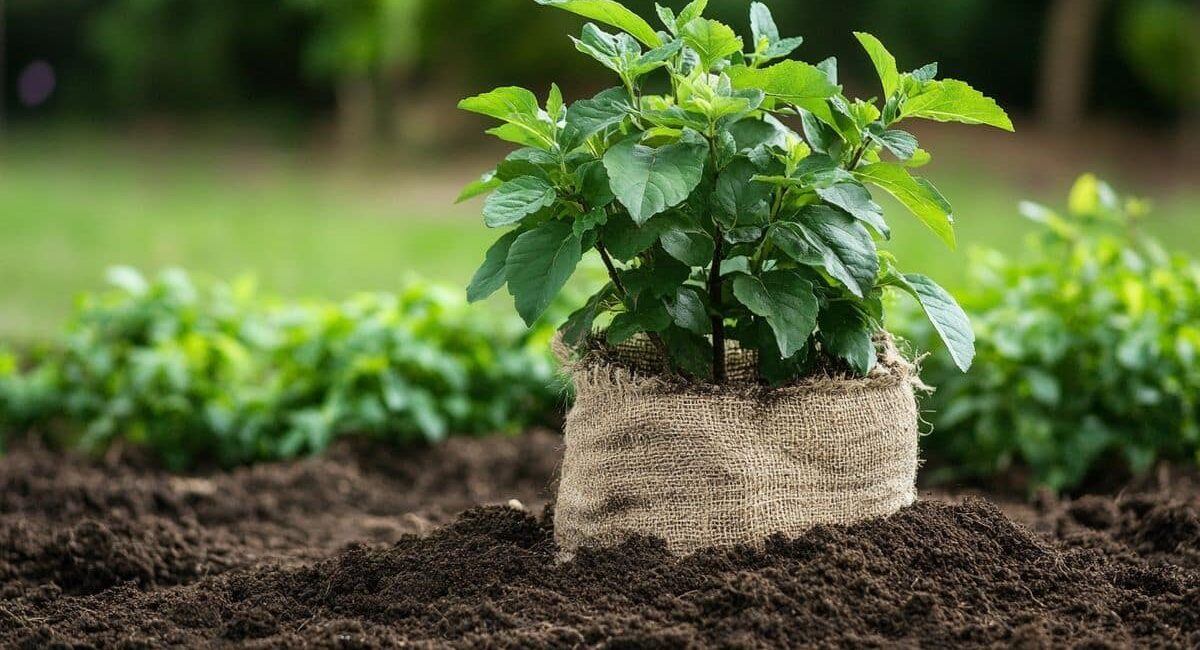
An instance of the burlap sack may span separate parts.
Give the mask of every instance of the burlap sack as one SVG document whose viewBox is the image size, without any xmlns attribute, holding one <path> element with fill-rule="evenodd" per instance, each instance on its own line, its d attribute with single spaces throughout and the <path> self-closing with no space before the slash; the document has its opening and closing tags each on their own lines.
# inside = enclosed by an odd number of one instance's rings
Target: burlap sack
<svg viewBox="0 0 1200 650">
<path fill-rule="evenodd" d="M 637 534 L 663 537 L 671 551 L 682 555 L 704 547 L 760 542 L 775 532 L 793 536 L 816 524 L 845 523 L 891 514 L 914 502 L 918 454 L 918 412 L 913 387 L 919 384 L 914 368 L 896 350 L 889 337 L 880 338 L 880 363 L 869 377 L 853 379 L 822 377 L 774 390 L 753 384 L 754 357 L 734 347 L 730 350 L 731 383 L 721 387 L 681 385 L 658 376 L 661 360 L 645 342 L 603 352 L 595 351 L 568 364 L 578 395 L 565 423 L 565 451 L 555 513 L 555 538 L 566 558 L 582 545 L 607 547 Z"/>
</svg>

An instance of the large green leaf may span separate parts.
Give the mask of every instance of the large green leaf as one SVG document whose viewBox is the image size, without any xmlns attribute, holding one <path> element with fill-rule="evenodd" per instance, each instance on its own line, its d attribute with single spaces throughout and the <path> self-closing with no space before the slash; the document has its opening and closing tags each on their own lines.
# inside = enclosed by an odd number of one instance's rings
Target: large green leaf
<svg viewBox="0 0 1200 650">
<path fill-rule="evenodd" d="M 576 101 L 567 109 L 566 120 L 568 128 L 575 129 L 581 138 L 585 139 L 596 133 L 619 124 L 630 112 L 629 98 L 625 88 L 610 88 L 589 99 Z"/>
<path fill-rule="evenodd" d="M 611 215 L 601 232 L 601 240 L 613 257 L 619 260 L 627 261 L 653 246 L 659 239 L 660 234 L 667 228 L 679 223 L 670 214 L 658 216 L 638 227 L 623 211 Z"/>
<path fill-rule="evenodd" d="M 837 184 L 826 188 L 817 188 L 816 192 L 821 199 L 869 225 L 884 238 L 890 238 L 890 229 L 885 220 L 882 207 L 875 202 L 866 188 L 855 182 Z"/>
<path fill-rule="evenodd" d="M 873 341 L 873 327 L 870 319 L 851 302 L 834 302 L 821 312 L 818 318 L 819 331 L 818 337 L 826 353 L 845 360 L 858 375 L 866 376 L 876 364 L 877 355 Z"/>
<path fill-rule="evenodd" d="M 858 169 L 853 174 L 861 181 L 872 183 L 891 194 L 904 205 L 946 243 L 952 249 L 957 247 L 953 228 L 953 218 L 949 206 L 944 197 L 926 180 L 913 177 L 903 166 L 887 163 L 875 163 Z"/>
<path fill-rule="evenodd" d="M 959 122 L 969 124 L 984 124 L 1012 132 L 1014 128 L 1009 116 L 995 101 L 962 81 L 947 79 L 948 80 L 927 82 L 919 93 L 906 101 L 901 110 L 901 117 L 915 117 L 944 122 Z"/>
<path fill-rule="evenodd" d="M 718 175 L 714 193 L 716 208 L 714 216 L 725 228 L 763 224 L 769 219 L 774 189 L 771 185 L 751 180 L 759 173 L 757 168 L 749 159 L 737 158 Z"/>
<path fill-rule="evenodd" d="M 760 276 L 739 275 L 734 279 L 733 288 L 735 297 L 753 313 L 766 319 L 774 333 L 777 345 L 783 358 L 789 358 L 804 348 L 816 325 L 818 305 L 811 283 L 797 270 L 772 270 L 764 273 Z"/>
<path fill-rule="evenodd" d="M 512 231 L 504 235 L 491 246 L 485 256 L 485 260 L 472 279 L 467 289 L 468 301 L 473 303 L 485 299 L 491 295 L 503 285 L 506 279 L 506 267 L 508 255 L 512 245 L 519 235 L 519 231 Z"/>
<path fill-rule="evenodd" d="M 640 144 L 638 136 L 633 136 L 613 146 L 604 156 L 604 162 L 613 192 L 626 208 L 636 224 L 643 225 L 653 216 L 682 203 L 700 183 L 709 151 L 708 143 L 696 132 L 687 130 L 679 143 L 653 148 Z"/>
<path fill-rule="evenodd" d="M 506 264 L 509 293 L 514 297 L 517 311 L 527 324 L 532 325 L 544 311 L 569 279 L 581 258 L 582 254 L 580 237 L 574 234 L 570 224 L 560 221 L 550 221 L 518 236 L 511 246 Z"/>
<path fill-rule="evenodd" d="M 865 32 L 854 32 L 855 36 L 869 55 L 881 81 L 885 99 L 891 97 L 899 86 L 900 76 L 895 58 L 875 36 Z"/>
<path fill-rule="evenodd" d="M 733 54 L 742 51 L 742 39 L 728 26 L 715 20 L 698 18 L 682 26 L 681 34 L 686 45 L 692 49 L 700 58 L 702 69 L 706 71 L 711 70 L 716 63 Z"/>
<path fill-rule="evenodd" d="M 608 206 L 615 198 L 612 192 L 606 171 L 601 160 L 593 160 L 582 164 L 577 168 L 575 174 L 580 194 L 586 202 L 586 206 L 594 208 L 598 207 L 602 208 Z"/>
<path fill-rule="evenodd" d="M 715 248 L 713 240 L 705 231 L 697 226 L 687 226 L 666 228 L 660 235 L 660 242 L 664 250 L 674 258 L 690 266 L 705 266 L 711 262 Z"/>
<path fill-rule="evenodd" d="M 731 68 L 728 72 L 734 87 L 740 89 L 751 88 L 761 90 L 768 95 L 806 109 L 827 123 L 833 124 L 833 116 L 826 100 L 839 92 L 839 87 L 831 83 L 825 73 L 813 66 L 799 61 L 787 60 L 765 68 L 755 69 L 743 66 Z"/>
<path fill-rule="evenodd" d="M 513 224 L 553 204 L 557 196 L 554 188 L 544 179 L 532 176 L 524 176 L 505 183 L 489 196 L 485 203 L 483 213 L 486 224 L 490 227 L 500 227 Z"/>
<path fill-rule="evenodd" d="M 652 27 L 636 14 L 615 0 L 535 0 L 541 5 L 557 7 L 584 17 L 599 21 L 627 32 L 649 47 L 656 48 L 662 45 L 662 41 Z"/>
<path fill-rule="evenodd" d="M 460 109 L 485 115 L 508 123 L 487 132 L 507 141 L 548 150 L 554 147 L 554 125 L 547 119 L 542 119 L 540 110 L 536 96 L 531 91 L 518 87 L 501 87 L 489 92 L 462 100 L 459 104 Z"/>
<path fill-rule="evenodd" d="M 787 256 L 797 262 L 807 266 L 821 266 L 825 263 L 823 253 L 811 241 L 806 229 L 800 223 L 785 221 L 777 221 L 771 225 L 768 235 L 769 240 Z"/>
<path fill-rule="evenodd" d="M 926 276 L 917 274 L 905 274 L 898 277 L 898 285 L 916 298 L 940 337 L 946 345 L 951 357 L 960 370 L 966 372 L 971 367 L 975 354 L 975 335 L 967 315 L 950 294 Z"/>
<path fill-rule="evenodd" d="M 683 286 L 678 288 L 675 296 L 667 300 L 666 307 L 676 325 L 697 334 L 704 335 L 711 333 L 711 320 L 708 314 L 704 298 L 699 288 L 692 286 Z"/>
<path fill-rule="evenodd" d="M 843 283 L 850 292 L 862 299 L 873 286 L 879 270 L 879 261 L 874 241 L 862 223 L 845 213 L 823 205 L 806 206 L 798 216 L 798 221 L 805 230 L 808 239 L 821 254 L 825 270 L 833 277 Z"/>
</svg>

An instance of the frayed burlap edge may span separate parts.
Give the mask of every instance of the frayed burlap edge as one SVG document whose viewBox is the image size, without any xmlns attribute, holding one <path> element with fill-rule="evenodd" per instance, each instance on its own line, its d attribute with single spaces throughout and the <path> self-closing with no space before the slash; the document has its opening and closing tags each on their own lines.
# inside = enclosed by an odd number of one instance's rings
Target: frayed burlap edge
<svg viewBox="0 0 1200 650">
<path fill-rule="evenodd" d="M 753 352 L 741 348 L 736 341 L 727 341 L 727 360 L 730 367 L 730 381 L 722 385 L 691 380 L 644 367 L 639 369 L 622 362 L 616 353 L 623 352 L 625 357 L 661 361 L 661 357 L 646 338 L 638 336 L 614 348 L 597 339 L 589 340 L 582 354 L 565 343 L 559 333 L 551 341 L 552 352 L 579 389 L 603 392 L 634 392 L 642 394 L 670 394 L 682 392 L 713 395 L 726 394 L 769 400 L 804 393 L 828 393 L 849 392 L 907 384 L 917 392 L 928 393 L 935 390 L 920 380 L 920 364 L 926 356 L 920 356 L 910 361 L 900 352 L 892 335 L 885 331 L 876 335 L 877 363 L 868 375 L 863 377 L 837 372 L 820 372 L 781 386 L 768 386 L 757 382 L 757 360 Z"/>
</svg>

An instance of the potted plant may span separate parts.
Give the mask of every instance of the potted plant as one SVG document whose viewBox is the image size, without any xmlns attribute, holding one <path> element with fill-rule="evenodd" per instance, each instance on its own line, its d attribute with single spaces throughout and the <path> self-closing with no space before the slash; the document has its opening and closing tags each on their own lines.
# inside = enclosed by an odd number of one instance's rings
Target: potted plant
<svg viewBox="0 0 1200 650">
<path fill-rule="evenodd" d="M 706 0 L 695 0 L 677 13 L 659 5 L 660 31 L 614 0 L 536 0 L 590 18 L 574 45 L 617 75 L 619 85 L 568 106 L 556 85 L 543 106 L 529 90 L 509 86 L 463 100 L 460 107 L 501 121 L 490 133 L 520 147 L 464 191 L 462 199 L 489 193 L 482 213 L 488 226 L 505 230 L 467 288 L 470 300 L 481 300 L 506 285 L 523 320 L 533 324 L 569 279 L 584 254 L 596 253 L 610 278 L 561 328 L 559 344 L 571 352 L 577 399 L 566 420 L 566 448 L 556 510 L 556 538 L 566 554 L 582 544 L 610 544 L 640 533 L 663 537 L 673 551 L 760 540 L 770 534 L 888 514 L 914 502 L 918 431 L 914 368 L 899 355 L 884 329 L 883 291 L 891 287 L 915 296 L 961 369 L 968 369 L 975 351 L 972 329 L 953 297 L 925 276 L 902 273 L 876 242 L 891 237 L 888 225 L 868 186 L 889 193 L 953 248 L 952 208 L 932 183 L 912 173 L 931 158 L 900 124 L 917 118 L 1013 128 L 1000 106 L 962 81 L 938 80 L 936 63 L 905 73 L 876 37 L 855 33 L 882 79 L 882 99 L 866 101 L 843 96 L 834 58 L 812 65 L 788 58 L 802 39 L 781 37 L 766 5 L 751 3 L 749 44 L 728 26 L 703 16 Z"/>
</svg>

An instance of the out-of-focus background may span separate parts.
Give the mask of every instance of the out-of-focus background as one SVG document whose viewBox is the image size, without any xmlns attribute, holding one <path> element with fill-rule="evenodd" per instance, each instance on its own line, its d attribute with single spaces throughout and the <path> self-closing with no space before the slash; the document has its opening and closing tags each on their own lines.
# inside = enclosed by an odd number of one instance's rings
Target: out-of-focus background
<svg viewBox="0 0 1200 650">
<path fill-rule="evenodd" d="M 253 270 L 265 290 L 286 296 L 339 298 L 361 290 L 395 290 L 409 274 L 460 284 L 472 273 L 492 235 L 480 224 L 478 203 L 453 204 L 458 188 L 491 166 L 501 149 L 481 134 L 484 122 L 454 109 L 458 99 L 499 85 L 518 84 L 544 91 L 554 79 L 575 99 L 611 85 L 603 69 L 575 52 L 565 34 L 577 32 L 582 20 L 523 0 L 2 0 L 0 135 L 0 340 L 26 342 L 51 337 L 71 310 L 75 294 L 100 287 L 106 267 L 126 263 L 149 271 L 173 265 L 222 279 Z M 784 32 L 807 38 L 797 57 L 812 61 L 837 54 L 849 93 L 870 96 L 875 87 L 870 67 L 849 33 L 857 28 L 875 33 L 895 52 L 905 70 L 937 60 L 944 75 L 964 79 L 998 99 L 1016 117 L 1017 135 L 937 124 L 917 133 L 936 157 L 927 172 L 955 205 L 961 242 L 1017 252 L 1027 227 L 1014 208 L 1022 197 L 1055 203 L 1078 171 L 1093 170 L 1156 205 L 1147 227 L 1174 249 L 1200 253 L 1200 7 L 1190 0 L 847 0 L 833 2 L 767 0 Z M 965 282 L 966 255 L 947 252 L 914 221 L 897 218 L 894 248 L 909 268 L 925 269 L 953 289 Z M 713 0 L 709 13 L 748 32 L 744 0 Z M 652 17 L 652 2 L 629 0 L 636 12 Z"/>
</svg>

